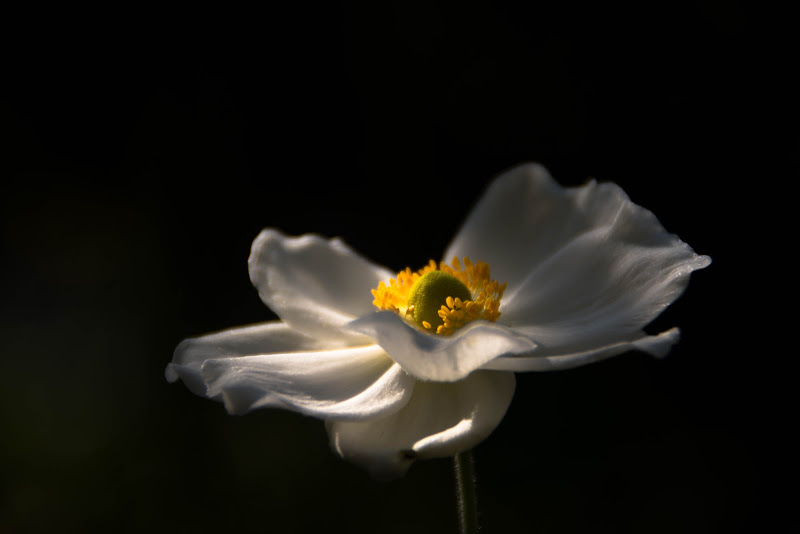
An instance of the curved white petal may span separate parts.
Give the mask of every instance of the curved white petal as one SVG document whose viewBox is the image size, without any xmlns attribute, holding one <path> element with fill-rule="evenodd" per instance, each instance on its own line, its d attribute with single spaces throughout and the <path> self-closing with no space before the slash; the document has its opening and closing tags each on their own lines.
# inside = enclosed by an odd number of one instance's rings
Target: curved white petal
<svg viewBox="0 0 800 534">
<path fill-rule="evenodd" d="M 593 213 L 585 213 L 586 192 L 580 189 L 564 189 L 552 179 L 545 168 L 537 164 L 524 164 L 511 169 L 494 180 L 471 212 L 444 254 L 444 261 L 450 261 L 454 255 L 460 258 L 467 256 L 473 261 L 485 261 L 491 266 L 493 278 L 501 282 L 507 282 L 511 289 L 524 279 L 537 264 L 547 258 L 577 235 L 595 226 Z"/>
<path fill-rule="evenodd" d="M 582 352 L 565 353 L 543 350 L 535 352 L 531 355 L 501 357 L 491 361 L 484 365 L 484 369 L 519 372 L 532 371 L 551 371 L 568 369 L 599 361 L 633 350 L 639 350 L 660 358 L 666 355 L 674 344 L 678 342 L 680 335 L 678 328 L 673 328 L 655 336 L 642 334 L 638 337 L 630 341 L 613 343 Z"/>
<path fill-rule="evenodd" d="M 372 346 L 310 352 L 271 354 L 208 360 L 202 365 L 201 372 L 211 397 L 221 396 L 229 413 L 238 414 L 269 405 L 274 407 L 276 399 L 286 408 L 319 418 L 356 420 L 375 417 L 394 412 L 407 403 L 416 382 L 385 355 L 380 346 Z"/>
<path fill-rule="evenodd" d="M 677 237 L 667 233 L 651 212 L 631 202 L 619 187 L 611 183 L 598 184 L 593 181 L 580 188 L 563 188 L 555 183 L 543 167 L 531 164 L 513 169 L 496 180 L 479 203 L 448 250 L 448 255 L 467 256 L 490 263 L 494 279 L 508 282 L 508 288 L 501 304 L 501 322 L 531 337 L 542 347 L 567 352 L 580 352 L 627 340 L 660 313 L 684 291 L 691 272 L 709 266 L 710 258 L 698 255 Z"/>
<path fill-rule="evenodd" d="M 371 337 L 383 348 L 391 358 L 410 374 L 422 380 L 430 381 L 449 382 L 460 380 L 489 361 L 501 355 L 525 353 L 533 350 L 537 346 L 532 340 L 501 325 L 484 321 L 474 321 L 451 336 L 443 336 L 427 333 L 411 326 L 392 311 L 370 313 L 349 324 L 348 328 Z"/>
<path fill-rule="evenodd" d="M 254 241 L 248 262 L 251 281 L 257 289 L 262 300 L 284 321 L 295 329 L 312 336 L 331 339 L 345 338 L 350 344 L 369 341 L 338 330 L 339 327 L 373 309 L 371 289 L 377 287 L 380 281 L 389 279 L 393 274 L 389 271 L 371 263 L 356 253 L 339 239 L 325 239 L 319 236 L 309 234 L 297 237 L 288 237 L 274 229 L 264 229 Z"/>
<path fill-rule="evenodd" d="M 193 393 L 205 396 L 206 386 L 200 374 L 201 364 L 209 359 L 235 357 L 260 354 L 284 352 L 307 351 L 341 347 L 343 343 L 335 341 L 323 341 L 304 335 L 281 322 L 274 321 L 229 329 L 195 338 L 184 339 L 175 349 L 172 362 L 166 367 L 165 376 L 170 383 L 181 379 Z"/>
<path fill-rule="evenodd" d="M 343 458 L 361 465 L 378 478 L 395 478 L 403 475 L 414 460 L 450 456 L 474 447 L 491 433 L 504 416 L 513 396 L 515 385 L 514 373 L 479 371 L 458 382 L 442 383 L 418 382 L 411 399 L 403 409 L 386 417 L 359 422 L 329 422 L 327 426 L 332 448 Z"/>
</svg>

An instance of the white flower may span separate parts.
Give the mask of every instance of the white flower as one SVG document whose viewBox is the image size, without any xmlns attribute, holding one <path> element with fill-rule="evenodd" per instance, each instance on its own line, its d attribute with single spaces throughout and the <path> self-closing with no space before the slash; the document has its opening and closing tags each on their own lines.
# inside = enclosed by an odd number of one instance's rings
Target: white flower
<svg viewBox="0 0 800 534">
<path fill-rule="evenodd" d="M 499 305 L 499 317 L 479 314 L 489 305 L 481 303 L 474 320 L 444 336 L 415 323 L 409 302 L 376 308 L 371 292 L 397 275 L 359 256 L 339 239 L 327 240 L 315 235 L 289 237 L 267 228 L 254 241 L 249 261 L 250 278 L 261 298 L 282 320 L 238 328 L 182 341 L 166 371 L 168 381 L 182 380 L 194 393 L 222 401 L 231 414 L 241 414 L 257 408 L 278 407 L 324 419 L 333 449 L 342 457 L 365 467 L 377 477 L 401 476 L 415 459 L 450 456 L 473 447 L 489 435 L 504 416 L 515 390 L 514 372 L 558 370 L 590 363 L 634 349 L 662 357 L 678 339 L 677 327 L 654 336 L 641 330 L 684 291 L 692 271 L 709 266 L 710 258 L 698 255 L 677 237 L 666 232 L 651 212 L 632 203 L 618 185 L 591 182 L 580 188 L 561 188 L 540 165 L 528 164 L 514 168 L 494 181 L 443 255 L 445 259 L 469 257 L 489 264 L 492 278 L 508 283 Z M 478 290 L 470 285 L 471 295 L 479 302 Z"/>
</svg>

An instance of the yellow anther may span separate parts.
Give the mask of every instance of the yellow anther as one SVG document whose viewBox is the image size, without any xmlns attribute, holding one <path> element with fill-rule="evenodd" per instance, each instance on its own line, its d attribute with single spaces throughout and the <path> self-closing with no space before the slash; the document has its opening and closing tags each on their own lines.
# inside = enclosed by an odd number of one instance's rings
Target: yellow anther
<svg viewBox="0 0 800 534">
<path fill-rule="evenodd" d="M 426 330 L 442 335 L 449 335 L 469 322 L 480 319 L 495 322 L 500 316 L 499 305 L 507 284 L 501 284 L 491 279 L 489 265 L 482 262 L 472 263 L 466 256 L 461 263 L 458 258 L 453 258 L 451 267 L 443 262 L 438 265 L 432 260 L 423 268 L 415 272 L 408 268 L 398 273 L 397 279 L 390 279 L 388 283 L 380 282 L 377 289 L 371 290 L 376 308 L 397 312 L 401 317 L 412 319 Z"/>
</svg>

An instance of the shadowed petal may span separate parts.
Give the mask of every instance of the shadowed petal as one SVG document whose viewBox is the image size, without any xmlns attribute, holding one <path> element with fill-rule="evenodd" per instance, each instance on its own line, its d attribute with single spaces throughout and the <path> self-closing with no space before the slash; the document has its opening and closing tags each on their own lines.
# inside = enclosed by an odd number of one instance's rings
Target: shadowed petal
<svg viewBox="0 0 800 534">
<path fill-rule="evenodd" d="M 371 291 L 380 281 L 389 279 L 393 273 L 368 261 L 356 253 L 339 239 L 325 239 L 319 236 L 310 234 L 297 237 L 288 237 L 273 229 L 264 229 L 254 241 L 248 262 L 251 281 L 257 289 L 262 300 L 285 322 L 294 328 L 309 335 L 328 339 L 345 338 L 350 344 L 369 342 L 362 337 L 339 331 L 339 327 L 373 309 Z"/>
<path fill-rule="evenodd" d="M 484 261 L 491 265 L 493 278 L 508 283 L 509 289 L 518 292 L 531 273 L 541 264 L 549 259 L 570 243 L 584 234 L 602 228 L 613 227 L 613 232 L 607 232 L 605 239 L 640 245 L 644 247 L 678 245 L 689 248 L 676 237 L 666 232 L 651 212 L 631 202 L 625 193 L 616 184 L 590 182 L 583 187 L 565 188 L 553 180 L 545 168 L 537 164 L 524 164 L 510 170 L 494 180 L 470 214 L 444 255 L 444 260 L 449 261 L 454 256 Z"/>
<path fill-rule="evenodd" d="M 277 398 L 288 409 L 321 418 L 352 419 L 372 418 L 398 410 L 407 402 L 414 386 L 414 380 L 389 358 L 379 346 L 371 346 L 311 352 L 272 354 L 209 360 L 202 365 L 202 376 L 208 387 L 208 395 L 213 397 L 221 395 L 229 412 L 237 415 L 262 406 L 265 401 L 271 406 Z"/>
<path fill-rule="evenodd" d="M 377 478 L 395 478 L 403 475 L 414 460 L 450 456 L 474 447 L 491 433 L 504 416 L 513 396 L 515 381 L 513 373 L 481 371 L 470 375 L 462 381 L 451 383 L 418 382 L 411 399 L 403 409 L 386 417 L 360 422 L 329 422 L 327 426 L 332 447 L 343 458 L 361 465 Z"/>
<path fill-rule="evenodd" d="M 474 321 L 450 336 L 443 336 L 427 333 L 411 326 L 394 313 L 386 311 L 370 313 L 349 324 L 350 329 L 369 336 L 385 349 L 392 359 L 412 375 L 422 380 L 450 382 L 460 380 L 489 361 L 501 355 L 530 352 L 537 346 L 532 340 L 501 325 L 484 321 Z"/>
</svg>

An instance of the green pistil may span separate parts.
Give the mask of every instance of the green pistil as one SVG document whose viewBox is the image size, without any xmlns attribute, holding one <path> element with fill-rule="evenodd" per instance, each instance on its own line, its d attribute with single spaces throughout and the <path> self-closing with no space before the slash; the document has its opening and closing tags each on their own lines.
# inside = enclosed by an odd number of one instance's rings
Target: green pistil
<svg viewBox="0 0 800 534">
<path fill-rule="evenodd" d="M 444 323 L 438 313 L 441 308 L 445 304 L 448 297 L 458 298 L 464 301 L 472 300 L 471 292 L 463 283 L 454 276 L 445 272 L 437 270 L 429 272 L 417 280 L 410 289 L 408 301 L 409 306 L 413 306 L 413 317 L 416 323 L 424 327 L 423 322 L 429 323 L 433 332 Z"/>
</svg>

